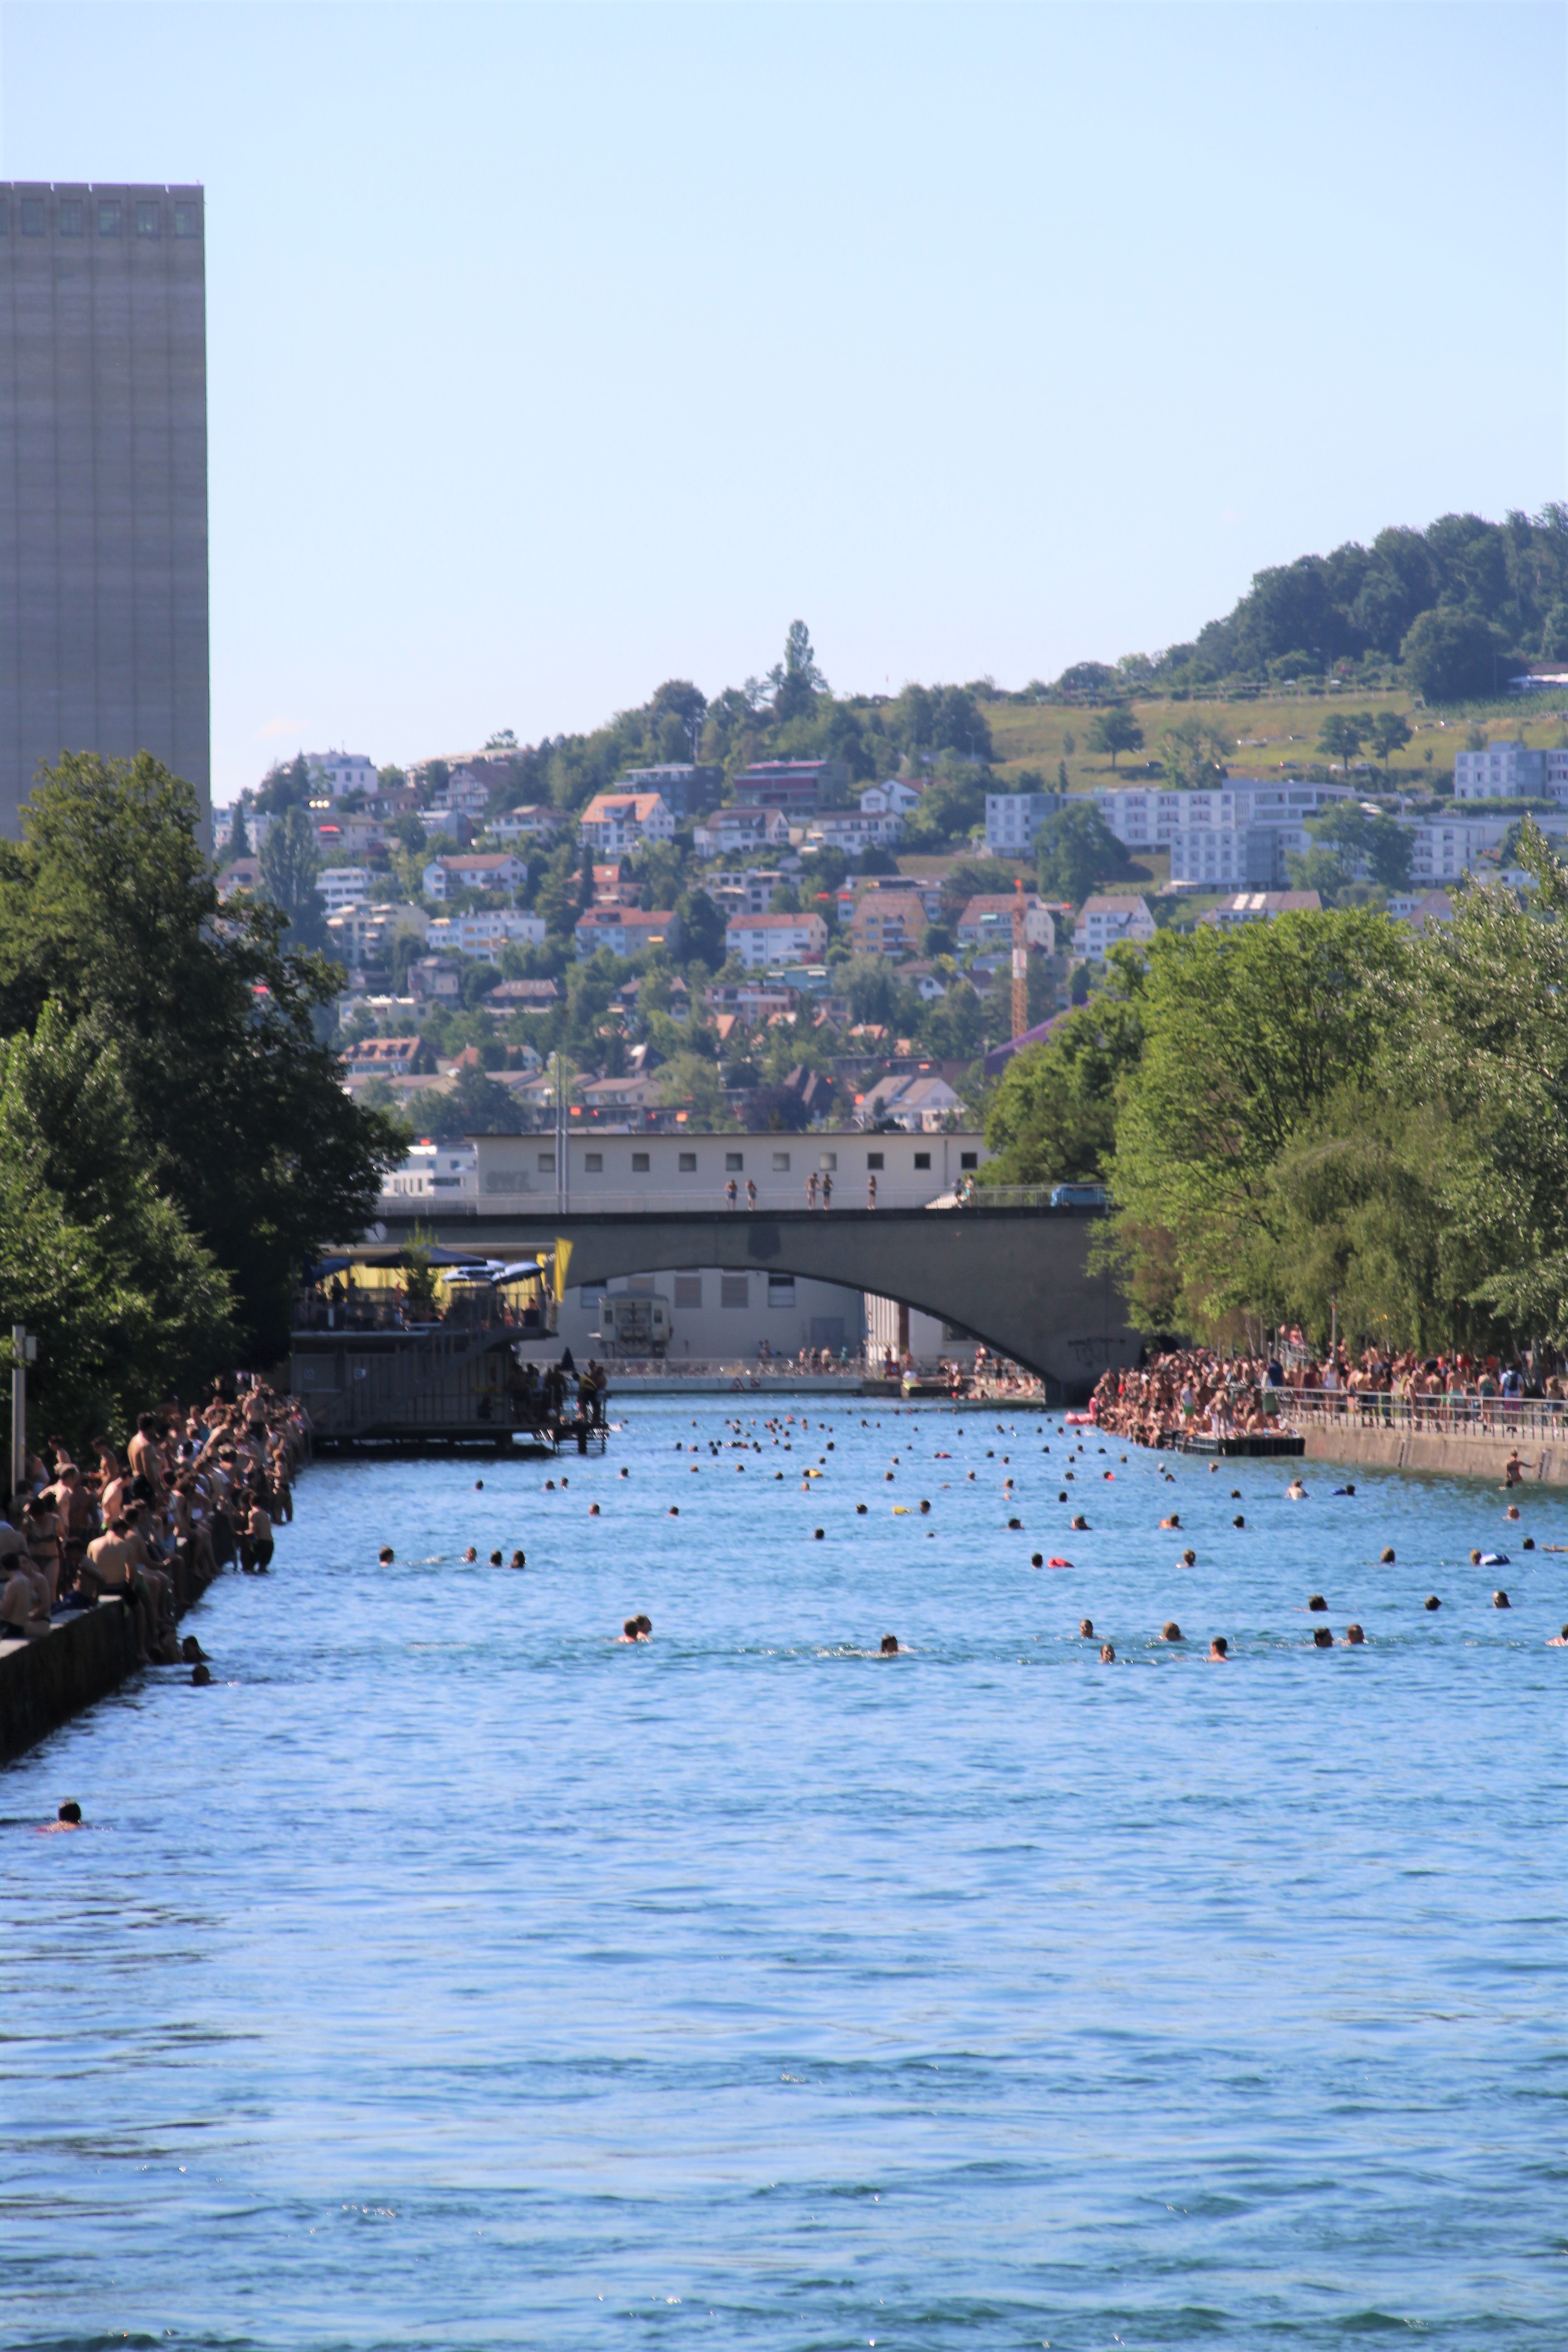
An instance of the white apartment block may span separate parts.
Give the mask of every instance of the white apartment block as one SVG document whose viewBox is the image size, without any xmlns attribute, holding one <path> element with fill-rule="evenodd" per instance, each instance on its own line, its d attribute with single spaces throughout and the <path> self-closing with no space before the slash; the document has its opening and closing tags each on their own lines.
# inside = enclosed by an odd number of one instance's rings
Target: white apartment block
<svg viewBox="0 0 1568 2352">
<path fill-rule="evenodd" d="M 903 818 L 896 814 L 868 813 L 863 810 L 851 812 L 827 812 L 811 820 L 806 829 L 805 847 L 830 846 L 852 857 L 871 847 L 890 846 L 902 837 Z"/>
<path fill-rule="evenodd" d="M 734 917 L 725 927 L 726 953 L 739 956 L 746 969 L 762 969 L 819 961 L 826 952 L 826 926 L 822 917 L 813 912 L 771 913 Z"/>
<path fill-rule="evenodd" d="M 1036 836 L 1047 819 L 1066 804 L 1064 794 L 1047 792 L 1037 793 L 987 793 L 985 797 L 985 846 L 991 854 L 1026 856 L 1032 851 Z"/>
<path fill-rule="evenodd" d="M 312 781 L 337 800 L 356 790 L 374 795 L 379 789 L 378 774 L 374 761 L 364 755 L 331 751 L 305 754 L 306 763 Z"/>
<path fill-rule="evenodd" d="M 674 816 L 659 793 L 598 793 L 589 803 L 580 822 L 581 839 L 595 858 L 605 858 L 636 847 L 645 841 L 673 841 L 676 829 Z"/>
<path fill-rule="evenodd" d="M 1140 895 L 1091 895 L 1079 912 L 1073 937 L 1074 950 L 1080 956 L 1097 961 L 1104 958 L 1110 947 L 1124 940 L 1142 943 L 1153 938 L 1156 927 L 1146 902 Z"/>
<path fill-rule="evenodd" d="M 1486 818 L 1419 820 L 1407 824 L 1412 839 L 1411 879 L 1414 883 L 1429 885 L 1456 879 L 1475 867 L 1484 851 L 1499 846 L 1510 827 L 1510 819 L 1500 815 Z"/>
<path fill-rule="evenodd" d="M 700 855 L 733 855 L 784 849 L 790 845 L 791 833 L 787 817 L 781 809 L 748 804 L 720 808 L 693 828 L 693 845 Z"/>
<path fill-rule="evenodd" d="M 923 785 L 898 778 L 891 778 L 866 789 L 859 794 L 859 805 L 863 813 L 907 817 L 919 806 Z"/>
<path fill-rule="evenodd" d="M 426 944 L 433 952 L 453 952 L 491 962 L 500 961 L 500 950 L 506 943 L 542 945 L 547 933 L 543 918 L 514 909 L 498 909 L 433 919 L 427 926 Z"/>
<path fill-rule="evenodd" d="M 315 888 L 324 900 L 327 915 L 334 915 L 366 899 L 372 882 L 372 876 L 368 869 L 346 866 L 324 870 L 316 877 Z"/>
<path fill-rule="evenodd" d="M 1532 750 L 1512 740 L 1458 753 L 1455 763 L 1455 800 L 1459 801 L 1514 797 L 1552 797 L 1568 803 L 1568 749 Z"/>
<path fill-rule="evenodd" d="M 1252 825 L 1297 828 L 1335 803 L 1359 796 L 1354 786 L 1235 778 L 1223 787 L 1192 792 L 1146 788 L 1098 789 L 1092 796 L 1111 832 L 1129 848 L 1171 848 L 1184 833 L 1208 828 L 1243 829 Z"/>
</svg>

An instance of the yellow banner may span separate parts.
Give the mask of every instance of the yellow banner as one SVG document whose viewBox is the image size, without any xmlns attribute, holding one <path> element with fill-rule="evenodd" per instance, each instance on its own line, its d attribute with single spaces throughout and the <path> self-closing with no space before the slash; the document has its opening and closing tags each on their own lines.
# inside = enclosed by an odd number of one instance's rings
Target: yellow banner
<svg viewBox="0 0 1568 2352">
<path fill-rule="evenodd" d="M 554 1245 L 554 1274 L 553 1295 L 558 1301 L 563 1300 L 569 1279 L 569 1271 L 574 1244 L 568 1240 L 557 1236 Z"/>
</svg>

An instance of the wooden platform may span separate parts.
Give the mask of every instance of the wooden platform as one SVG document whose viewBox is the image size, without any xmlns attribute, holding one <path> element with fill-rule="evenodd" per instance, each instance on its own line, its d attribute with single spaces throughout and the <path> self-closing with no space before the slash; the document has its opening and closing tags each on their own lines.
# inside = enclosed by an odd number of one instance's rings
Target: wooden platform
<svg viewBox="0 0 1568 2352">
<path fill-rule="evenodd" d="M 1254 1434 L 1226 1438 L 1204 1434 L 1184 1438 L 1180 1449 L 1184 1454 L 1202 1456 L 1268 1458 L 1278 1457 L 1301 1457 L 1305 1452 L 1305 1439 L 1300 1434 Z"/>
</svg>

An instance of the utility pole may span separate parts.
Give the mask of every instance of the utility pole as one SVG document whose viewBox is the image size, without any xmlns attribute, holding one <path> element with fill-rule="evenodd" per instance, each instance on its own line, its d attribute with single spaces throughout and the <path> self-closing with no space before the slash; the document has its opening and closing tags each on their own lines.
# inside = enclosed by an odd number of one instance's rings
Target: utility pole
<svg viewBox="0 0 1568 2352">
<path fill-rule="evenodd" d="M 21 1493 L 25 1486 L 26 1454 L 26 1366 L 37 1359 L 37 1338 L 29 1335 L 22 1324 L 12 1326 L 12 1416 L 10 1494 Z"/>
<path fill-rule="evenodd" d="M 1012 919 L 1012 1034 L 1015 1039 L 1023 1034 L 1028 1026 L 1027 1007 L 1027 953 L 1026 939 L 1026 912 L 1022 877 L 1017 877 Z"/>
</svg>

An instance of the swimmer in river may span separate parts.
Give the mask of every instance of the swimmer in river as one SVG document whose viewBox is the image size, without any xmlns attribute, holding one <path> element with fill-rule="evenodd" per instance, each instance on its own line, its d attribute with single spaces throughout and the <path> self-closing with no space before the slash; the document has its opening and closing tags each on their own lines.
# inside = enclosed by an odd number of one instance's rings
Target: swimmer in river
<svg viewBox="0 0 1568 2352">
<path fill-rule="evenodd" d="M 513 1551 L 509 1566 L 516 1570 L 524 1568 L 526 1564 L 526 1557 L 524 1551 L 520 1549 Z"/>
<path fill-rule="evenodd" d="M 1245 1529 L 1246 1522 L 1243 1515 L 1237 1515 L 1233 1519 L 1233 1527 L 1237 1529 Z"/>
<path fill-rule="evenodd" d="M 1380 1564 L 1391 1565 L 1395 1563 L 1395 1553 L 1393 1547 L 1384 1547 L 1380 1555 Z"/>
<path fill-rule="evenodd" d="M 1112 1664 L 1116 1662 L 1116 1655 L 1113 1645 L 1108 1642 L 1101 1644 L 1100 1654 L 1100 1662 L 1105 1664 Z"/>
<path fill-rule="evenodd" d="M 191 1677 L 192 1685 L 199 1686 L 210 1685 L 212 1679 L 210 1669 L 205 1664 L 198 1663 L 193 1666 Z"/>
<path fill-rule="evenodd" d="M 1548 1637 L 1547 1646 L 1558 1646 L 1568 1647 L 1568 1624 L 1564 1624 L 1558 1636 Z"/>
<path fill-rule="evenodd" d="M 384 1546 L 379 1552 L 379 1564 L 384 1567 L 394 1564 L 395 1555 L 393 1549 L 389 1546 Z"/>
<path fill-rule="evenodd" d="M 1503 1492 L 1522 1484 L 1522 1466 L 1520 1455 L 1516 1450 L 1511 1453 L 1506 1466 Z"/>
<path fill-rule="evenodd" d="M 1314 1593 L 1309 1597 L 1308 1609 L 1310 1612 L 1326 1612 L 1328 1604 L 1322 1595 Z"/>
<path fill-rule="evenodd" d="M 1182 1558 L 1184 1565 L 1187 1567 L 1195 1566 L 1196 1560 L 1195 1551 L 1189 1548 L 1184 1551 Z"/>
<path fill-rule="evenodd" d="M 1178 1513 L 1173 1513 L 1160 1522 L 1162 1530 L 1179 1530 L 1181 1527 L 1181 1520 Z"/>
<path fill-rule="evenodd" d="M 622 1634 L 616 1638 L 616 1645 L 634 1644 L 648 1638 L 642 1631 L 638 1618 L 635 1617 L 624 1621 Z"/>
<path fill-rule="evenodd" d="M 1428 1612 L 1437 1612 L 1442 1606 L 1439 1597 L 1434 1595 L 1428 1595 L 1424 1604 L 1425 1609 Z"/>
<path fill-rule="evenodd" d="M 1286 1492 L 1286 1499 L 1297 1500 L 1307 1498 L 1307 1492 L 1300 1478 L 1296 1477 L 1292 1480 Z"/>
<path fill-rule="evenodd" d="M 1505 1515 L 1508 1520 L 1516 1522 L 1521 1517 L 1518 1505 L 1510 1505 Z"/>
<path fill-rule="evenodd" d="M 882 1637 L 880 1644 L 879 1654 L 883 1656 L 891 1656 L 900 1654 L 900 1646 L 896 1635 L 889 1633 Z"/>
<path fill-rule="evenodd" d="M 645 1638 L 650 1637 L 653 1630 L 651 1620 L 646 1613 L 639 1612 L 636 1620 L 637 1626 L 641 1635 Z"/>
<path fill-rule="evenodd" d="M 195 1636 L 188 1635 L 181 1642 L 181 1655 L 184 1662 L 192 1664 L 205 1662 L 208 1654 L 202 1648 Z"/>
<path fill-rule="evenodd" d="M 500 1567 L 502 1563 L 502 1556 L 500 1550 L 494 1550 L 489 1556 L 489 1566 Z"/>
<path fill-rule="evenodd" d="M 1089 1639 L 1094 1638 L 1094 1630 L 1092 1621 L 1087 1617 L 1080 1621 L 1079 1631 L 1079 1638 Z"/>
<path fill-rule="evenodd" d="M 58 1831 L 71 1831 L 82 1826 L 82 1813 L 80 1805 L 74 1801 L 67 1801 L 58 1806 L 56 1822 L 48 1827 Z"/>
<path fill-rule="evenodd" d="M 1360 1623 L 1351 1623 L 1345 1630 L 1344 1639 L 1347 1643 L 1353 1646 L 1363 1644 L 1365 1636 Z"/>
<path fill-rule="evenodd" d="M 1225 1636 L 1215 1636 L 1211 1639 L 1207 1654 L 1211 1661 L 1228 1662 L 1228 1644 Z"/>
<path fill-rule="evenodd" d="M 1494 1609 L 1504 1610 L 1510 1609 L 1510 1604 L 1508 1594 L 1504 1591 L 1500 1590 L 1493 1592 L 1492 1599 L 1492 1605 Z"/>
<path fill-rule="evenodd" d="M 1184 1639 L 1178 1623 L 1174 1620 L 1166 1622 L 1162 1630 L 1161 1639 L 1167 1643 L 1180 1643 Z"/>
<path fill-rule="evenodd" d="M 465 1564 L 473 1564 L 477 1562 L 478 1556 L 476 1548 L 470 1545 L 464 1552 L 463 1558 Z"/>
<path fill-rule="evenodd" d="M 1334 1639 L 1330 1629 L 1325 1626 L 1315 1629 L 1313 1638 L 1315 1646 L 1321 1648 L 1334 1646 Z"/>
</svg>

